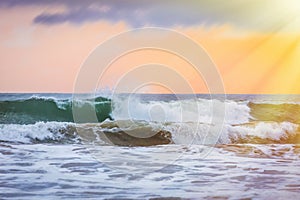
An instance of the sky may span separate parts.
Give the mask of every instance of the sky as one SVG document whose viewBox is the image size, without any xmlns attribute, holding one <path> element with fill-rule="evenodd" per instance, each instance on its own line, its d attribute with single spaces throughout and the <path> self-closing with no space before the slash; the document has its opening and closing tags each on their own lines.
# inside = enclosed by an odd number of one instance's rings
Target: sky
<svg viewBox="0 0 300 200">
<path fill-rule="evenodd" d="M 135 28 L 158 27 L 174 30 L 186 35 L 204 48 L 217 67 L 223 82 L 226 93 L 235 94 L 300 94 L 300 86 L 298 82 L 300 75 L 300 1 L 296 0 L 201 0 L 104 0 L 41 0 L 7 0 L 0 2 L 0 92 L 73 92 L 77 76 L 83 63 L 94 49 L 103 42 L 115 35 Z M 103 88 L 114 88 L 117 82 L 135 67 L 150 63 L 159 63 L 168 66 L 179 74 L 183 79 L 188 81 L 195 92 L 200 93 L 205 93 L 209 92 L 205 82 L 205 78 L 195 72 L 189 63 L 169 53 L 147 50 L 131 53 L 118 59 L 114 62 L 96 87 Z M 152 86 L 140 91 L 161 92 L 169 92 L 163 88 Z M 178 93 L 186 93 L 179 83 L 174 90 Z M 139 78 L 147 75 L 140 73 Z"/>
</svg>

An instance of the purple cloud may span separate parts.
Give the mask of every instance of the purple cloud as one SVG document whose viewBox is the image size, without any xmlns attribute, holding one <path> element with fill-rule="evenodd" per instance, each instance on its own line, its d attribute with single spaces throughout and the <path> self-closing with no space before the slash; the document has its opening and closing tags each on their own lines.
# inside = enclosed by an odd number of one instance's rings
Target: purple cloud
<svg viewBox="0 0 300 200">
<path fill-rule="evenodd" d="M 150 1 L 144 0 L 88 0 L 84 1 L 78 0 L 46 0 L 42 1 L 38 0 L 8 0 L 4 1 L 0 1 L 0 7 L 7 7 L 30 6 L 34 5 L 44 7 L 49 7 L 62 5 L 66 7 L 66 11 L 59 13 L 54 13 L 44 12 L 40 14 L 33 19 L 33 23 L 51 25 L 68 22 L 75 24 L 80 24 L 92 21 L 105 20 L 115 22 L 123 20 L 133 27 L 140 27 L 146 25 L 161 26 L 186 25 L 197 24 L 210 21 L 210 17 L 208 16 L 206 11 L 202 11 L 201 7 L 196 7 L 192 5 L 186 4 L 177 0 L 167 0 L 163 1 L 155 0 Z M 100 8 L 104 7 L 108 8 L 105 10 Z M 179 1 L 181 5 L 177 5 Z M 189 1 L 193 4 L 194 1 Z"/>
<path fill-rule="evenodd" d="M 184 1 L 180 0 L 4 0 L 0 2 L 0 8 L 6 8 L 28 6 L 39 6 L 43 8 L 62 6 L 66 8 L 64 12 L 42 12 L 33 19 L 33 23 L 48 25 L 53 25 L 63 23 L 81 24 L 96 21 L 105 20 L 113 22 L 124 21 L 129 25 L 133 27 L 154 26 L 168 27 L 176 25 L 180 26 L 201 25 L 208 25 L 229 24 L 244 28 L 251 28 L 257 30 L 262 30 L 269 31 L 276 30 L 288 23 L 290 19 L 282 16 L 287 15 L 278 3 L 273 5 L 273 1 L 279 2 L 281 0 L 238 0 L 234 1 L 216 0 L 188 0 Z"/>
</svg>

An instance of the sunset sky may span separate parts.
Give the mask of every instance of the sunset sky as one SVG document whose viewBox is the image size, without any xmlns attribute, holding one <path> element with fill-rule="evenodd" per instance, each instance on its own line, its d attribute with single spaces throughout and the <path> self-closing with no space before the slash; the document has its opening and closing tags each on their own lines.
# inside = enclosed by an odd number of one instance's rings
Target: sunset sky
<svg viewBox="0 0 300 200">
<path fill-rule="evenodd" d="M 222 77 L 226 93 L 275 94 L 295 94 L 300 93 L 300 32 L 300 0 L 189 0 L 185 1 L 173 0 L 72 0 L 48 1 L 30 0 L 24 1 L 12 0 L 0 1 L 0 92 L 73 92 L 74 82 L 82 64 L 91 52 L 100 44 L 114 35 L 134 28 L 151 27 L 159 27 L 173 29 L 188 36 L 204 48 L 216 65 Z M 145 50 L 144 52 L 136 52 L 120 58 L 113 63 L 105 78 L 101 83 L 103 87 L 113 87 L 120 77 L 133 67 L 153 62 L 167 65 L 181 74 L 184 79 L 188 79 L 196 93 L 208 92 L 203 81 L 193 71 L 191 66 L 173 55 L 162 52 Z"/>
</svg>

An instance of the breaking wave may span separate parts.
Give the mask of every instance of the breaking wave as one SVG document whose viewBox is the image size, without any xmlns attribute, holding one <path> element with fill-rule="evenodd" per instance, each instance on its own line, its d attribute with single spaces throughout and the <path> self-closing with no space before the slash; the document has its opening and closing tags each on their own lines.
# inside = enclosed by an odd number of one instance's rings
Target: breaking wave
<svg viewBox="0 0 300 200">
<path fill-rule="evenodd" d="M 216 138 L 218 133 L 214 133 L 211 129 L 213 125 L 209 124 L 185 123 L 164 123 L 140 121 L 110 121 L 108 120 L 101 123 L 80 124 L 61 122 L 38 122 L 34 124 L 23 125 L 19 124 L 4 124 L 0 125 L 0 141 L 19 143 L 74 143 L 83 142 L 92 144 L 107 145 L 130 146 L 146 146 L 166 144 L 184 144 L 213 145 L 209 137 Z M 300 133 L 298 125 L 288 122 L 259 122 L 257 123 L 249 123 L 237 125 L 225 125 L 217 142 L 219 144 L 296 144 L 300 142 Z"/>
<path fill-rule="evenodd" d="M 194 99 L 144 99 L 136 97 L 129 99 L 127 95 L 114 99 L 99 97 L 82 101 L 80 105 L 92 106 L 95 110 L 99 123 L 92 123 L 88 121 L 83 123 L 74 123 L 72 111 L 72 99 L 68 97 L 59 98 L 35 96 L 29 96 L 22 98 L 14 98 L 0 99 L 0 141 L 26 143 L 66 143 L 81 142 L 96 143 L 101 145 L 144 146 L 166 144 L 216 144 L 246 144 L 270 144 L 274 143 L 293 144 L 300 143 L 299 129 L 300 119 L 300 105 L 296 103 L 279 103 L 238 100 L 233 99 L 224 101 L 213 99 L 200 98 Z M 212 118 L 212 105 L 218 111 L 225 108 L 224 126 L 220 134 L 214 131 L 215 124 Z M 217 111 L 213 117 L 223 117 Z"/>
</svg>

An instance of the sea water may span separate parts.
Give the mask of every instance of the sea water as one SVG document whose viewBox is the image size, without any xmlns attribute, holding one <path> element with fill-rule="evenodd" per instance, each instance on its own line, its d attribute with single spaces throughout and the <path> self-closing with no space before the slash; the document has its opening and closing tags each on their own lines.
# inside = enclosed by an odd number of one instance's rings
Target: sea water
<svg viewBox="0 0 300 200">
<path fill-rule="evenodd" d="M 300 95 L 227 95 L 225 100 L 217 95 L 195 95 L 143 94 L 135 95 L 123 94 L 116 98 L 100 95 L 85 99 L 80 105 L 93 107 L 97 121 L 74 121 L 74 100 L 72 94 L 0 94 L 0 199 L 118 199 L 153 199 L 157 198 L 208 199 L 285 199 L 289 198 L 297 199 L 300 191 L 300 145 L 300 134 L 299 130 L 300 116 Z M 214 119 L 222 118 L 222 124 L 217 124 Z M 222 127 L 216 132 L 215 126 Z"/>
</svg>

